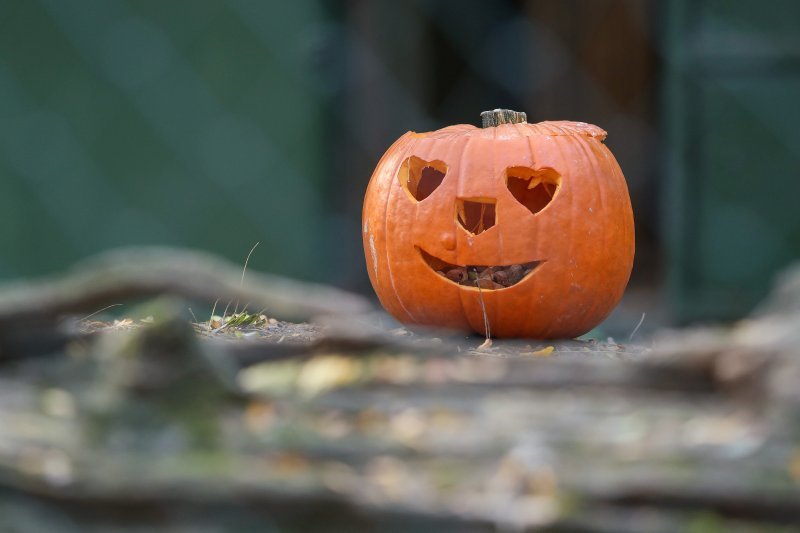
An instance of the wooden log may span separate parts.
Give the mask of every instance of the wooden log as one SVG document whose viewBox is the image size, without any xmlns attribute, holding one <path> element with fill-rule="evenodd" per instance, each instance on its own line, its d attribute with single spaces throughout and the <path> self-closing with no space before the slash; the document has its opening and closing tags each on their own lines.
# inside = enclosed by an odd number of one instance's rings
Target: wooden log
<svg viewBox="0 0 800 533">
<path fill-rule="evenodd" d="M 410 531 L 577 530 L 581 531 L 790 530 L 800 521 L 800 406 L 796 385 L 799 372 L 797 313 L 774 311 L 727 328 L 665 333 L 652 348 L 572 341 L 551 343 L 552 351 L 533 341 L 497 342 L 481 352 L 478 338 L 440 338 L 376 328 L 314 327 L 282 323 L 216 334 L 191 327 L 180 317 L 181 304 L 166 304 L 154 323 L 122 330 L 109 326 L 67 341 L 60 357 L 7 360 L 0 365 L 0 521 L 7 529 L 105 531 L 111 523 L 120 532 L 164 529 L 230 531 L 276 527 L 288 531 Z M 254 334 L 244 342 L 236 334 Z"/>
<path fill-rule="evenodd" d="M 154 296 L 169 295 L 210 306 L 218 301 L 221 311 L 227 306 L 250 309 L 288 320 L 301 321 L 328 314 L 352 315 L 368 311 L 371 307 L 366 298 L 335 288 L 252 271 L 243 276 L 243 268 L 206 253 L 162 247 L 139 247 L 108 252 L 77 265 L 67 274 L 52 279 L 11 283 L 0 287 L 0 357 L 14 357 L 20 354 L 48 353 L 59 349 L 75 333 L 59 323 L 64 316 L 91 314 L 108 306 L 141 301 Z"/>
</svg>

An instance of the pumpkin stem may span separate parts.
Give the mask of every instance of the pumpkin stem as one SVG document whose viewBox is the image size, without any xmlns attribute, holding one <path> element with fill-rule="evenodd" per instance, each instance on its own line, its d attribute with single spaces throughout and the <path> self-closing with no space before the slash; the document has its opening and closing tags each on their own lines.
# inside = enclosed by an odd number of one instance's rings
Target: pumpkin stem
<svg viewBox="0 0 800 533">
<path fill-rule="evenodd" d="M 504 109 L 495 109 L 490 111 L 485 111 L 481 113 L 482 124 L 482 128 L 495 127 L 499 125 L 508 123 L 512 124 L 523 123 L 527 123 L 527 113 Z"/>
</svg>

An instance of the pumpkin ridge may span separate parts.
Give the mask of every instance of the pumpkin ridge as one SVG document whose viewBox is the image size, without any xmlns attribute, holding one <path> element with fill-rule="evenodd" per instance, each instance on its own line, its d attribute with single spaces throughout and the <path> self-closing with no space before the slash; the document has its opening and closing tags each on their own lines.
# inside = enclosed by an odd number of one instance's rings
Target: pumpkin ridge
<svg viewBox="0 0 800 533">
<path fill-rule="evenodd" d="M 570 260 L 575 257 L 575 240 L 573 236 L 575 221 L 575 209 L 576 204 L 575 197 L 575 176 L 571 175 L 562 179 L 571 179 L 571 189 L 573 192 L 567 197 L 569 200 L 569 228 L 566 233 L 569 236 L 566 257 Z M 557 305 L 555 314 L 558 318 L 555 322 L 548 325 L 545 331 L 545 336 L 551 336 L 554 326 L 560 325 L 559 323 L 568 311 L 571 304 L 569 300 L 565 298 L 557 299 Z M 569 167 L 569 162 L 573 159 L 565 155 L 565 149 L 570 148 L 568 142 L 556 142 L 555 145 L 561 160 L 560 168 Z M 570 275 L 575 267 L 574 264 L 570 267 Z"/>
<path fill-rule="evenodd" d="M 587 139 L 581 138 L 578 140 L 587 160 L 591 163 L 592 186 L 599 196 L 599 202 L 600 212 L 605 212 L 608 204 L 605 188 L 599 185 L 599 181 L 596 176 L 602 175 L 602 171 L 598 167 L 598 158 L 602 155 L 597 153 L 599 151 L 597 147 L 591 146 Z M 587 315 L 593 315 L 602 302 L 598 298 L 593 298 L 592 303 L 588 310 L 583 310 L 581 318 Z M 602 228 L 601 245 L 602 249 L 608 246 L 608 232 L 603 224 Z"/>
<path fill-rule="evenodd" d="M 387 196 L 383 212 L 384 249 L 382 251 L 386 261 L 387 276 L 392 287 L 392 292 L 394 297 L 398 304 L 407 315 L 411 321 L 417 321 L 416 317 L 412 314 L 403 302 L 395 283 L 394 277 L 392 271 L 392 262 L 389 253 L 390 247 L 386 244 L 386 240 L 388 233 L 388 220 L 390 212 L 389 206 L 392 204 L 392 198 L 394 194 L 396 177 L 401 165 L 403 164 L 404 158 L 398 157 L 399 164 L 393 170 L 391 174 L 391 182 L 387 192 Z M 407 149 L 414 146 L 417 143 L 415 138 L 412 143 L 410 137 L 409 140 L 402 148 Z"/>
<path fill-rule="evenodd" d="M 456 196 L 460 195 L 462 191 L 461 182 L 462 184 L 462 177 L 464 174 L 464 161 L 467 154 L 469 145 L 473 138 L 472 136 L 469 136 L 461 149 L 459 160 L 458 178 L 456 188 Z M 462 315 L 465 321 L 474 331 L 479 331 L 472 323 L 470 319 L 464 299 L 466 295 L 459 291 L 458 298 L 460 304 Z M 460 262 L 458 251 L 456 247 L 454 257 Z"/>
</svg>

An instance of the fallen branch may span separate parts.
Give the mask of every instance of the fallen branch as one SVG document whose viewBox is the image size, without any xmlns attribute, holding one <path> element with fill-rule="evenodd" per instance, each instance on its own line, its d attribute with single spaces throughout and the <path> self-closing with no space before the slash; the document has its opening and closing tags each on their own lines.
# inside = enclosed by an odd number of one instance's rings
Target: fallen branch
<svg viewBox="0 0 800 533">
<path fill-rule="evenodd" d="M 216 301 L 237 301 L 286 320 L 308 320 L 318 315 L 359 313 L 370 309 L 368 301 L 361 296 L 328 286 L 298 281 L 275 275 L 251 272 L 242 281 L 240 266 L 206 253 L 162 247 L 143 247 L 122 249 L 102 254 L 77 265 L 67 274 L 56 279 L 10 284 L 0 287 L 0 323 L 25 319 L 51 319 L 67 314 L 92 312 L 106 305 L 164 294 L 180 296 L 185 299 L 210 304 Z"/>
<path fill-rule="evenodd" d="M 274 275 L 252 272 L 242 281 L 242 267 L 205 253 L 161 247 L 143 247 L 123 249 L 106 253 L 77 265 L 67 274 L 58 278 L 12 283 L 0 287 L 0 358 L 23 351 L 33 354 L 55 350 L 71 336 L 58 328 L 58 321 L 65 316 L 91 313 L 112 304 L 142 300 L 153 296 L 166 295 L 178 296 L 188 301 L 211 305 L 216 301 L 240 302 L 286 320 L 304 321 L 320 315 L 363 313 L 370 308 L 369 302 L 361 296 L 328 286 L 298 281 Z"/>
</svg>

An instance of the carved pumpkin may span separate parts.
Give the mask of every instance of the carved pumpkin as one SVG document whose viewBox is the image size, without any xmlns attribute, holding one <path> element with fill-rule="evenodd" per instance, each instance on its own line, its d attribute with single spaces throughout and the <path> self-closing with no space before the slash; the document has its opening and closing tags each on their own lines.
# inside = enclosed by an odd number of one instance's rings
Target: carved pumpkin
<svg viewBox="0 0 800 533">
<path fill-rule="evenodd" d="M 528 124 L 523 113 L 499 110 L 483 113 L 484 128 L 458 124 L 428 133 L 408 132 L 395 142 L 380 160 L 368 186 L 363 207 L 363 239 L 369 278 L 384 308 L 401 322 L 471 330 L 500 337 L 564 338 L 581 335 L 600 323 L 620 300 L 628 281 L 634 256 L 633 216 L 626 183 L 618 163 L 603 142 L 607 132 L 591 124 L 563 121 Z"/>
</svg>

